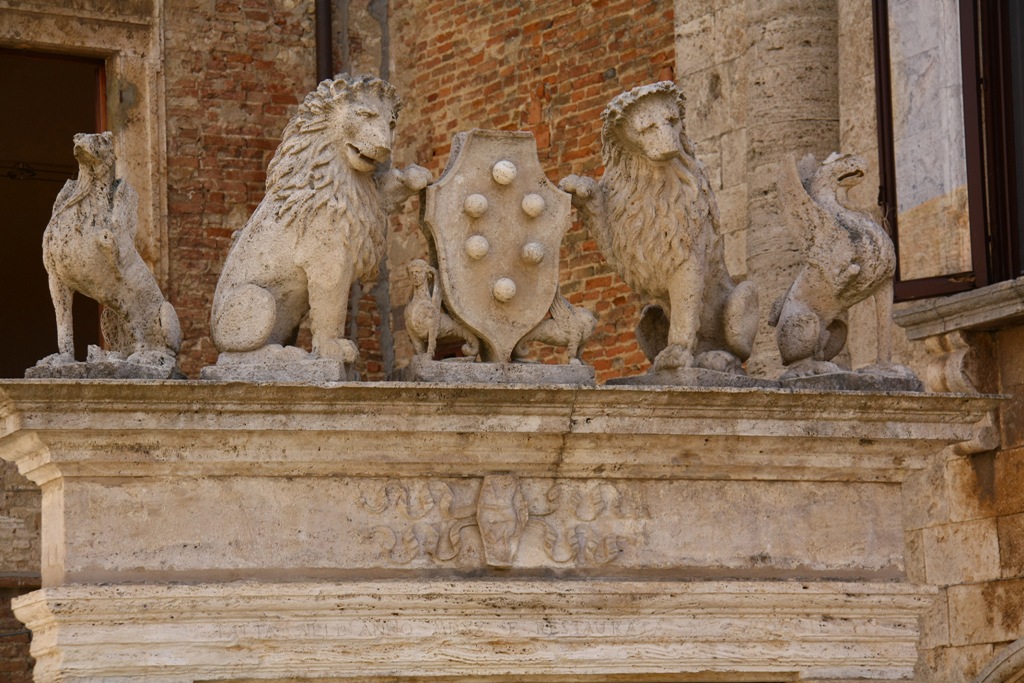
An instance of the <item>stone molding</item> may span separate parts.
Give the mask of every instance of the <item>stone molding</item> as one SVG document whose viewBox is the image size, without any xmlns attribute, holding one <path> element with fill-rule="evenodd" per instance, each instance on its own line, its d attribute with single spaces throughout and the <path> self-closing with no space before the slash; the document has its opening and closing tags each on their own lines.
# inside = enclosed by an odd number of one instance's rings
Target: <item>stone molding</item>
<svg viewBox="0 0 1024 683">
<path fill-rule="evenodd" d="M 36 681 L 185 683 L 195 680 L 289 680 L 298 672 L 311 679 L 390 676 L 573 676 L 596 675 L 763 674 L 755 680 L 910 679 L 917 656 L 917 617 L 933 597 L 930 590 L 889 583 L 561 581 L 556 592 L 548 581 L 459 581 L 312 583 L 252 583 L 180 585 L 69 586 L 39 590 L 15 600 L 15 614 L 33 630 L 32 653 L 37 660 Z"/>
<path fill-rule="evenodd" d="M 974 290 L 948 296 L 901 303 L 895 306 L 894 321 L 906 330 L 908 339 L 917 340 L 966 329 L 993 330 L 1024 321 L 1024 277 L 999 283 Z"/>
<path fill-rule="evenodd" d="M 56 477 L 135 476 L 291 476 L 297 473 L 320 476 L 470 476 L 514 470 L 518 476 L 826 481 L 898 482 L 944 446 L 974 439 L 976 423 L 999 404 L 998 397 L 901 393 L 825 392 L 784 390 L 615 387 L 458 386 L 388 382 L 312 386 L 175 381 L 62 381 L 0 380 L 0 448 L 4 459 L 18 462 L 21 472 L 42 487 Z"/>
</svg>

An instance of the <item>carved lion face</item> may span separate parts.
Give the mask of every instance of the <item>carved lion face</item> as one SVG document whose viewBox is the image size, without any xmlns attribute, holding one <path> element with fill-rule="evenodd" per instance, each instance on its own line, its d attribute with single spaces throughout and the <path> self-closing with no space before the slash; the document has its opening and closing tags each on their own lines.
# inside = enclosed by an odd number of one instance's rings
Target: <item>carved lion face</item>
<svg viewBox="0 0 1024 683">
<path fill-rule="evenodd" d="M 629 107 L 619 125 L 623 141 L 631 146 L 651 160 L 657 162 L 668 162 L 682 153 L 680 141 L 683 130 L 683 124 L 678 104 L 674 98 L 667 94 L 657 93 L 639 100 Z"/>
<path fill-rule="evenodd" d="M 393 132 L 396 124 L 396 113 L 392 105 L 382 101 L 371 92 L 359 92 L 350 99 L 338 104 L 335 123 L 338 127 L 345 157 L 352 169 L 359 173 L 372 173 L 378 164 L 386 162 L 391 156 Z"/>
</svg>

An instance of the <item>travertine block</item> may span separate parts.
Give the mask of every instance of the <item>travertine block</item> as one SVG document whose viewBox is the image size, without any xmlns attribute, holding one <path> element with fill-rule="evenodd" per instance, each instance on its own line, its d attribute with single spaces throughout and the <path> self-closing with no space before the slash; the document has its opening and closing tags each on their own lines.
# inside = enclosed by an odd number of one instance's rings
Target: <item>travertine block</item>
<svg viewBox="0 0 1024 683">
<path fill-rule="evenodd" d="M 946 647 L 934 649 L 922 649 L 915 679 L 918 683 L 972 683 L 976 675 L 985 665 L 994 652 L 991 644 L 981 644 L 957 647 Z"/>
<path fill-rule="evenodd" d="M 980 584 L 957 585 L 948 588 L 950 615 L 950 630 L 951 640 L 954 645 L 1007 642 L 1017 639 L 1024 634 L 1024 579 L 1016 578 L 1008 580 L 992 581 Z"/>
<path fill-rule="evenodd" d="M 988 519 L 930 527 L 923 530 L 923 537 L 928 583 L 936 585 L 948 585 L 996 579 L 1000 577 L 999 558 L 999 549 L 995 519 Z"/>
<path fill-rule="evenodd" d="M 1024 513 L 997 518 L 1000 561 L 1003 577 L 1010 578 L 1024 576 Z"/>
</svg>

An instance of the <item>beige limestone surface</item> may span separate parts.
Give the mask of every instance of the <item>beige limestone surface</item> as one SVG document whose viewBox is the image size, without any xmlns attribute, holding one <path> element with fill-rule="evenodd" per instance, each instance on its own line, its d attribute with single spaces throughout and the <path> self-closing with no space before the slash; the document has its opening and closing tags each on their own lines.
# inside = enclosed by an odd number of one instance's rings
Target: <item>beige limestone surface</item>
<svg viewBox="0 0 1024 683">
<path fill-rule="evenodd" d="M 18 615 L 33 629 L 38 681 L 282 680 L 298 671 L 314 678 L 411 675 L 520 676 L 713 673 L 759 680 L 880 680 L 910 676 L 916 656 L 917 616 L 929 606 L 931 591 L 910 584 L 904 564 L 902 484 L 948 444 L 971 439 L 995 399 L 971 396 L 734 389 L 715 390 L 363 383 L 316 386 L 206 382 L 24 381 L 0 382 L 0 455 L 43 489 L 43 590 L 18 601 Z"/>
</svg>

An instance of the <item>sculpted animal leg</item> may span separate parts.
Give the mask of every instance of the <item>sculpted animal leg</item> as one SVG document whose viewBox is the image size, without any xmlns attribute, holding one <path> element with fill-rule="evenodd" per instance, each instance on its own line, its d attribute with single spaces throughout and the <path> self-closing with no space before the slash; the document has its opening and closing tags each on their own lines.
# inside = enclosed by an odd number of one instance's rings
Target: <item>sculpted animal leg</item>
<svg viewBox="0 0 1024 683">
<path fill-rule="evenodd" d="M 881 288 L 876 291 L 874 295 L 876 315 L 877 357 L 876 364 L 890 364 L 892 360 L 892 319 L 893 297 L 893 284 L 891 280 L 887 279 Z"/>
<path fill-rule="evenodd" d="M 668 283 L 668 291 L 670 304 L 668 342 L 667 347 L 659 353 L 654 362 L 654 368 L 658 370 L 691 367 L 694 361 L 693 355 L 696 346 L 703 292 L 704 266 L 698 258 L 690 258 L 672 275 Z"/>
<path fill-rule="evenodd" d="M 757 289 L 753 282 L 748 280 L 738 284 L 729 295 L 723 310 L 721 323 L 723 335 L 729 351 L 733 353 L 740 361 L 746 361 L 751 355 L 754 341 L 758 328 L 758 312 L 759 306 Z"/>
<path fill-rule="evenodd" d="M 56 319 L 59 353 L 73 357 L 74 353 L 72 308 L 73 298 L 73 290 L 61 282 L 53 273 L 48 273 L 48 279 L 50 292 L 56 315 Z"/>
<path fill-rule="evenodd" d="M 215 344 L 220 351 L 235 352 L 253 351 L 266 346 L 276 321 L 276 306 L 274 296 L 267 290 L 254 284 L 247 283 L 231 287 L 223 297 L 221 305 L 215 308 L 211 326 L 212 336 Z"/>
<path fill-rule="evenodd" d="M 353 342 L 344 337 L 349 290 L 353 281 L 353 268 L 351 264 L 335 262 L 321 254 L 315 254 L 316 263 L 309 263 L 305 267 L 309 289 L 309 318 L 313 352 L 322 357 L 349 363 L 354 362 L 358 357 L 358 350 Z"/>
<path fill-rule="evenodd" d="M 777 329 L 777 340 L 783 364 L 787 366 L 815 356 L 823 330 L 819 316 L 805 304 L 792 298 L 788 298 L 783 305 Z"/>
</svg>

